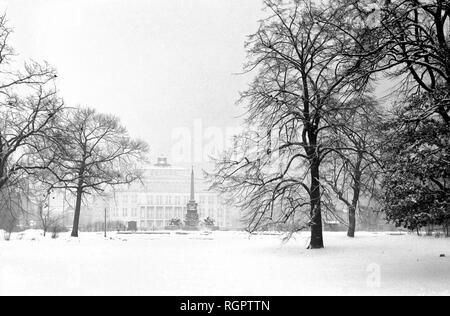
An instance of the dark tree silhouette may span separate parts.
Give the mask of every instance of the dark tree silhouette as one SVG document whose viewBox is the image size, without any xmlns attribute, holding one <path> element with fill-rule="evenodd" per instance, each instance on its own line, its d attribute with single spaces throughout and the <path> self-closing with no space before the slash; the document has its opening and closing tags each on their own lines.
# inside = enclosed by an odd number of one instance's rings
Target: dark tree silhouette
<svg viewBox="0 0 450 316">
<path fill-rule="evenodd" d="M 40 180 L 48 184 L 54 189 L 67 189 L 76 196 L 76 200 L 72 236 L 77 238 L 83 195 L 91 193 L 102 192 L 109 186 L 128 184 L 139 179 L 141 174 L 140 167 L 140 162 L 144 161 L 148 148 L 147 144 L 139 140 L 134 140 L 129 137 L 126 128 L 121 125 L 118 118 L 110 115 L 101 114 L 92 109 L 85 109 L 80 108 L 66 111 L 59 117 L 58 124 L 48 142 L 54 145 L 50 151 L 48 144 L 42 144 L 43 149 L 38 151 L 42 160 L 48 163 L 48 168 L 40 176 Z"/>
<path fill-rule="evenodd" d="M 20 67 L 14 58 L 15 54 L 13 49 L 8 42 L 12 30 L 7 27 L 6 16 L 2 15 L 0 19 L 0 189 L 7 185 L 11 185 L 30 170 L 42 166 L 32 164 L 29 154 L 39 138 L 45 138 L 51 126 L 54 116 L 63 108 L 63 102 L 57 97 L 54 82 L 56 75 L 55 70 L 45 63 L 29 62 Z"/>
<path fill-rule="evenodd" d="M 296 214 L 308 211 L 308 225 L 311 230 L 310 248 L 320 248 L 324 247 L 322 234 L 321 181 L 321 165 L 326 156 L 341 149 L 332 142 L 329 131 L 337 127 L 332 118 L 339 113 L 351 110 L 354 105 L 347 103 L 352 96 L 363 91 L 368 82 L 366 77 L 361 74 L 362 58 L 342 54 L 343 46 L 355 45 L 354 38 L 341 29 L 351 26 L 346 6 L 315 6 L 309 1 L 264 1 L 270 16 L 261 21 L 258 31 L 249 37 L 247 44 L 248 58 L 246 70 L 258 72 L 248 90 L 242 94 L 241 103 L 247 107 L 247 124 L 250 131 L 237 138 L 236 148 L 217 161 L 217 167 L 213 175 L 213 188 L 231 195 L 246 212 L 250 231 L 273 222 L 295 221 Z"/>
</svg>

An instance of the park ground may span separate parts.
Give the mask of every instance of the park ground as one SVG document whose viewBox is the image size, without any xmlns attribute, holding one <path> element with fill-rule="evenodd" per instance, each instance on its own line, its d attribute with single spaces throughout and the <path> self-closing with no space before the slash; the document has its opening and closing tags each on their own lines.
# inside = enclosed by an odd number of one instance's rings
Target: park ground
<svg viewBox="0 0 450 316">
<path fill-rule="evenodd" d="M 292 295 L 450 295 L 450 238 L 421 237 L 406 233 L 370 232 L 360 232 L 355 239 L 350 239 L 340 232 L 325 232 L 326 249 L 307 251 L 308 233 L 297 234 L 288 242 L 283 242 L 283 235 L 273 234 L 250 235 L 243 232 L 222 232 L 181 234 L 174 232 L 157 234 L 127 235 L 112 233 L 105 239 L 101 233 L 82 233 L 77 240 L 64 233 L 54 240 L 48 235 L 45 239 L 38 230 L 12 234 L 11 241 L 4 241 L 0 235 L 0 295 L 217 295 L 236 296 L 247 295 L 263 296 Z"/>
</svg>

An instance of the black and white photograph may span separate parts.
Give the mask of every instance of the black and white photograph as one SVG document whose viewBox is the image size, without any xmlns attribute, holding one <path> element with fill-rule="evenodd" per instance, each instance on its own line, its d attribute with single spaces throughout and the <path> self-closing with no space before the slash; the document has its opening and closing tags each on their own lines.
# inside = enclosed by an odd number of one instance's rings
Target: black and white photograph
<svg viewBox="0 0 450 316">
<path fill-rule="evenodd" d="M 125 296 L 172 297 L 172 301 L 153 301 L 152 306 L 163 305 L 174 311 L 209 314 L 240 311 L 269 312 L 281 307 L 281 297 L 318 296 L 450 296 L 450 0 L 0 0 L 0 296 Z"/>
</svg>

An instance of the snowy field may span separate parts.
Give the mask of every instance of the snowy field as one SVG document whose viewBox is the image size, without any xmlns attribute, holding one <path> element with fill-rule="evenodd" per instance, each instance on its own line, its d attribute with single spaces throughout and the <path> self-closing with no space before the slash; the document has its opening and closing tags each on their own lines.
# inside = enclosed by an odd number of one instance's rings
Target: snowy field
<svg viewBox="0 0 450 316">
<path fill-rule="evenodd" d="M 298 235 L 288 243 L 283 243 L 280 235 L 250 235 L 239 232 L 214 232 L 208 236 L 199 232 L 182 235 L 173 233 L 156 235 L 119 235 L 112 232 L 106 241 L 101 234 L 83 233 L 79 239 L 72 239 L 62 234 L 59 239 L 43 238 L 37 231 L 29 231 L 23 234 L 14 234 L 8 243 L 0 235 L 0 295 L 228 295 L 405 295 L 450 295 L 450 239 L 423 237 L 412 235 L 394 235 L 387 233 L 361 233 L 353 240 L 346 238 L 345 233 L 325 233 L 326 248 L 322 250 L 306 250 L 308 234 Z"/>
</svg>

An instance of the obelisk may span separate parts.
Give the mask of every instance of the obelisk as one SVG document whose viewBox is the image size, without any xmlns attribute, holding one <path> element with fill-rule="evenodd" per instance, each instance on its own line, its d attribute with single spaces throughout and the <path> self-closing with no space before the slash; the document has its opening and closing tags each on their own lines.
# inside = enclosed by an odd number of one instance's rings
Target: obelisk
<svg viewBox="0 0 450 316">
<path fill-rule="evenodd" d="M 198 205 L 195 201 L 195 189 L 194 170 L 192 166 L 191 178 L 190 197 L 189 203 L 188 201 L 187 206 L 187 211 L 185 219 L 185 224 L 184 228 L 187 230 L 198 230 L 199 228 L 199 224 Z"/>
</svg>

